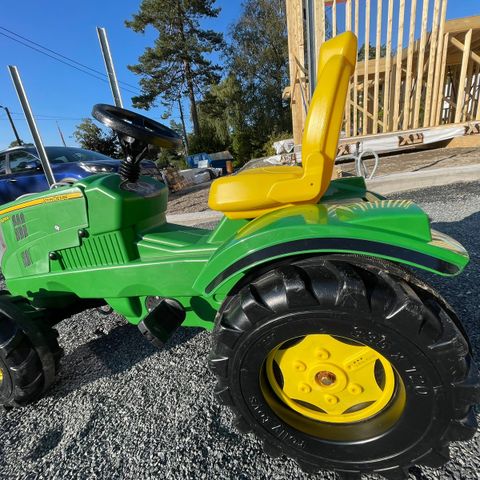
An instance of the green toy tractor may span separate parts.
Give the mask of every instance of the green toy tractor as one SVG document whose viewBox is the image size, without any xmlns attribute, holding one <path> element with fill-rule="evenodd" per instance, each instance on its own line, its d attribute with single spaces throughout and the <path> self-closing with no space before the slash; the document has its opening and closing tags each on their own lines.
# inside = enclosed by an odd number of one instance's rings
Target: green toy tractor
<svg viewBox="0 0 480 480">
<path fill-rule="evenodd" d="M 94 175 L 72 185 L 21 198 L 0 208 L 0 263 L 8 289 L 0 294 L 0 403 L 9 407 L 22 406 L 38 398 L 54 382 L 61 353 L 54 324 L 90 307 L 107 305 L 135 325 L 154 345 L 162 346 L 179 326 L 213 329 L 213 344 L 208 366 L 217 377 L 216 398 L 230 408 L 239 431 L 257 435 L 269 455 L 293 457 L 306 472 L 333 469 L 348 478 L 360 478 L 362 473 L 378 473 L 389 479 L 405 479 L 412 464 L 437 467 L 449 460 L 449 442 L 470 439 L 477 430 L 473 407 L 480 399 L 479 377 L 462 324 L 446 301 L 413 273 L 412 267 L 444 276 L 458 275 L 469 261 L 467 252 L 454 240 L 430 228 L 428 216 L 412 202 L 387 200 L 367 190 L 362 178 L 331 179 L 350 76 L 356 66 L 356 36 L 347 32 L 325 43 L 320 51 L 318 83 L 307 118 L 302 147 L 302 167 L 275 167 L 252 169 L 213 182 L 208 205 L 225 214 L 214 231 L 166 223 L 167 188 L 156 180 L 139 176 L 139 163 L 150 144 L 172 148 L 182 142 L 176 133 L 158 123 L 123 109 L 102 104 L 94 107 L 93 116 L 116 131 L 126 154 L 119 174 Z"/>
</svg>

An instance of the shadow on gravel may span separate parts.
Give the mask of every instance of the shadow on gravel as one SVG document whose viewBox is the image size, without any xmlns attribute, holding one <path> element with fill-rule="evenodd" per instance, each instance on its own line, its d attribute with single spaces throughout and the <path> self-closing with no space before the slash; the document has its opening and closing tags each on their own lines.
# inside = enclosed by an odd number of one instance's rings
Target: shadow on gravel
<svg viewBox="0 0 480 480">
<path fill-rule="evenodd" d="M 460 319 L 464 325 L 469 336 L 474 356 L 480 363 L 480 314 L 479 310 L 480 298 L 480 212 L 477 212 L 457 222 L 446 222 L 432 223 L 433 228 L 450 236 L 462 244 L 469 254 L 470 262 L 462 273 L 455 277 L 441 277 L 431 274 L 420 273 L 426 280 L 443 295 L 456 311 Z"/>
<path fill-rule="evenodd" d="M 197 328 L 181 328 L 176 332 L 163 349 L 158 349 L 145 339 L 136 326 L 129 324 L 116 327 L 107 334 L 104 334 L 78 347 L 69 354 L 62 358 L 60 372 L 61 380 L 57 385 L 47 396 L 58 398 L 63 397 L 83 386 L 91 383 L 101 378 L 105 378 L 128 371 L 135 365 L 153 355 L 163 352 L 167 352 L 189 341 L 204 330 Z"/>
</svg>

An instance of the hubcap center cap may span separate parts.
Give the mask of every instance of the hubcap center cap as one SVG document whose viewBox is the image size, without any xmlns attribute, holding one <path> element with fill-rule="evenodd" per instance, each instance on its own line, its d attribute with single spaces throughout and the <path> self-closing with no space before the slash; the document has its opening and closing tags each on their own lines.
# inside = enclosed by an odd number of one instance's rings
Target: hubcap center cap
<svg viewBox="0 0 480 480">
<path fill-rule="evenodd" d="M 337 379 L 336 375 L 332 372 L 328 371 L 320 371 L 315 375 L 315 379 L 317 383 L 321 386 L 329 386 L 333 385 L 336 381 Z"/>
</svg>

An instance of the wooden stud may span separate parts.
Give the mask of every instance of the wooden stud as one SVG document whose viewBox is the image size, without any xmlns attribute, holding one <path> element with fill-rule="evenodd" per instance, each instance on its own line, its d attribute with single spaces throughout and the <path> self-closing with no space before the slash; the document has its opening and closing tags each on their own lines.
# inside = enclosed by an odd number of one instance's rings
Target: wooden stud
<svg viewBox="0 0 480 480">
<path fill-rule="evenodd" d="M 354 71 L 353 94 L 353 136 L 357 136 L 359 134 L 358 117 L 358 92 L 357 88 L 358 82 L 358 64 Z M 359 0 L 355 0 L 355 13 L 354 30 L 357 37 L 359 33 Z"/>
<path fill-rule="evenodd" d="M 477 106 L 477 109 L 475 119 L 480 121 L 480 68 L 479 66 L 476 80 L 477 98 L 476 102 Z"/>
<path fill-rule="evenodd" d="M 448 50 L 449 43 L 449 39 L 450 33 L 445 33 L 443 41 L 442 56 L 440 68 L 439 91 L 439 95 L 438 99 L 436 103 L 437 107 L 436 116 L 436 122 L 439 126 L 442 123 L 444 99 L 445 99 L 445 92 L 446 88 L 445 81 L 446 65 Z"/>
<path fill-rule="evenodd" d="M 446 13 L 448 0 L 443 0 L 442 5 L 442 11 L 440 21 L 440 27 L 438 36 L 437 53 L 435 64 L 435 70 L 433 92 L 432 107 L 431 111 L 430 124 L 432 126 L 437 126 L 439 121 L 438 114 L 438 109 L 437 107 L 440 95 L 440 89 L 443 87 L 440 83 L 441 74 L 440 69 L 446 66 L 442 63 L 444 43 L 444 34 L 446 17 Z"/>
<path fill-rule="evenodd" d="M 418 128 L 419 124 L 419 117 L 422 98 L 423 84 L 423 77 L 424 71 L 423 67 L 424 63 L 427 32 L 427 24 L 428 16 L 429 0 L 423 0 L 422 18 L 421 29 L 421 34 L 417 67 L 416 92 L 415 96 L 413 128 Z"/>
<path fill-rule="evenodd" d="M 466 121 L 473 121 L 475 118 L 477 94 L 477 81 L 478 69 L 479 65 L 474 62 L 469 62 L 467 77 L 467 87 L 466 91 L 469 98 L 466 98 L 464 110 L 466 114 Z"/>
<path fill-rule="evenodd" d="M 383 0 L 377 0 L 377 19 L 376 26 L 377 30 L 376 43 L 375 60 L 374 93 L 374 105 L 373 132 L 375 135 L 378 131 L 379 103 L 379 93 L 380 81 L 379 66 L 381 54 L 381 45 L 382 23 L 382 6 Z"/>
<path fill-rule="evenodd" d="M 364 64 L 364 77 L 363 100 L 363 120 L 362 129 L 363 135 L 367 135 L 368 125 L 368 119 L 367 115 L 368 107 L 368 85 L 369 65 L 369 61 L 370 24 L 371 0 L 366 0 L 365 23 L 365 42 L 364 53 L 365 57 Z"/>
<path fill-rule="evenodd" d="M 289 53 L 289 67 L 291 87 L 291 96 L 292 118 L 294 141 L 297 145 L 301 143 L 302 138 L 305 115 L 304 107 L 302 99 L 302 85 L 299 79 L 299 65 L 302 66 L 305 58 L 304 45 L 303 18 L 303 4 L 302 0 L 286 0 L 287 14 L 288 43 Z"/>
<path fill-rule="evenodd" d="M 345 13 L 346 31 L 351 31 L 352 27 L 352 0 L 346 0 Z"/>
<path fill-rule="evenodd" d="M 320 47 L 325 41 L 325 34 L 326 36 L 325 28 L 326 24 L 325 7 L 325 0 L 315 0 L 315 29 L 316 49 L 316 53 L 318 58 Z M 286 0 L 288 5 L 289 0 Z M 302 22 L 303 20 L 303 14 L 302 16 Z"/>
<path fill-rule="evenodd" d="M 383 128 L 383 132 L 387 132 L 390 122 L 390 110 L 389 106 L 390 90 L 391 71 L 392 59 L 392 35 L 393 13 L 393 0 L 389 0 L 388 7 L 387 32 L 386 43 L 386 63 L 385 68 L 384 91 L 383 116 L 383 120 L 384 124 Z"/>
<path fill-rule="evenodd" d="M 405 5 L 405 0 L 400 0 L 400 5 L 398 23 L 398 29 L 397 46 L 395 78 L 394 91 L 395 91 L 394 100 L 393 125 L 393 131 L 397 131 L 399 126 L 400 95 L 401 94 L 402 68 L 403 43 L 404 27 Z"/>
<path fill-rule="evenodd" d="M 472 119 L 477 119 L 479 112 L 480 89 L 479 86 L 480 65 L 474 63 L 472 85 L 472 109 L 471 113 Z"/>
<path fill-rule="evenodd" d="M 468 121 L 472 119 L 470 114 L 472 107 L 472 101 L 473 95 L 472 95 L 473 69 L 474 66 L 473 63 L 469 61 L 467 69 L 466 82 L 465 93 L 464 104 L 462 112 L 462 118 L 464 118 L 464 121 Z"/>
<path fill-rule="evenodd" d="M 347 137 L 350 137 L 352 134 L 351 109 L 352 87 L 352 80 L 350 80 L 349 85 L 348 92 L 347 96 L 348 100 L 346 104 L 345 121 L 345 128 Z M 352 27 L 352 4 L 351 0 L 347 0 L 345 7 L 345 31 L 351 31 Z"/>
<path fill-rule="evenodd" d="M 462 113 L 464 104 L 465 96 L 465 84 L 468 62 L 470 55 L 470 51 L 472 36 L 472 28 L 466 34 L 465 38 L 464 49 L 461 68 L 460 74 L 460 78 L 458 86 L 458 92 L 456 106 L 455 123 L 460 123 L 462 118 Z"/>
<path fill-rule="evenodd" d="M 414 46 L 415 36 L 416 14 L 417 0 L 411 0 L 410 24 L 409 29 L 409 41 L 407 57 L 407 65 L 405 85 L 404 111 L 402 129 L 405 130 L 410 127 L 411 105 L 412 72 Z"/>
<path fill-rule="evenodd" d="M 424 127 L 430 126 L 430 117 L 432 101 L 433 85 L 433 77 L 435 69 L 435 56 L 437 48 L 440 6 L 440 0 L 435 0 L 434 7 L 434 11 L 432 27 L 432 33 L 430 39 L 430 51 L 428 61 L 428 67 L 427 84 L 425 98 L 425 109 L 423 123 Z"/>
</svg>

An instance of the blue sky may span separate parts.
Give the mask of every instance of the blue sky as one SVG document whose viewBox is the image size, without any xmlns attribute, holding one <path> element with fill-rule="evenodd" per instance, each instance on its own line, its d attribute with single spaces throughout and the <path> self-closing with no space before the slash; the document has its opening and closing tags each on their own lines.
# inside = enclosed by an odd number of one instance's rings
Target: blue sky
<svg viewBox="0 0 480 480">
<path fill-rule="evenodd" d="M 127 64 L 135 64 L 145 47 L 153 43 L 154 35 L 152 31 L 142 35 L 124 27 L 124 22 L 138 9 L 139 1 L 99 0 L 84 0 L 75 2 L 68 0 L 23 0 L 19 2 L 1 2 L 0 26 L 5 28 L 102 72 L 105 71 L 96 32 L 96 26 L 106 27 L 118 78 L 134 86 L 138 85 L 138 78 L 127 69 Z M 69 138 L 81 118 L 89 117 L 94 103 L 113 103 L 109 85 L 51 59 L 0 35 L 0 104 L 8 107 L 14 114 L 16 124 L 22 139 L 29 142 L 31 138 L 6 66 L 12 64 L 18 66 L 34 114 L 39 117 L 37 122 L 45 144 L 61 144 L 55 120 L 45 118 L 56 117 L 67 139 L 67 144 L 74 145 L 74 138 Z M 225 32 L 231 23 L 239 16 L 240 2 L 221 0 L 216 4 L 223 9 L 219 18 L 207 22 L 206 27 Z M 4 148 L 14 139 L 4 111 L 0 108 L 0 149 Z M 125 108 L 131 108 L 130 93 L 122 92 Z M 148 115 L 159 119 L 164 108 L 149 110 Z"/>
<path fill-rule="evenodd" d="M 19 34 L 102 72 L 104 68 L 95 29 L 98 25 L 107 29 L 118 78 L 134 86 L 138 85 L 138 78 L 129 72 L 126 66 L 135 63 L 145 47 L 152 44 L 154 37 L 153 31 L 142 36 L 124 27 L 124 20 L 130 18 L 138 7 L 139 1 L 99 0 L 85 0 L 73 2 L 68 0 L 24 0 L 20 2 L 2 2 L 0 20 L 0 26 Z M 72 132 L 81 119 L 90 116 L 92 105 L 99 102 L 113 103 L 108 84 L 79 72 L 0 35 L 0 105 L 5 105 L 12 111 L 21 137 L 28 142 L 31 138 L 7 70 L 7 65 L 13 64 L 18 66 L 45 144 L 60 144 L 56 120 L 64 132 L 68 144 L 73 145 Z M 218 19 L 206 21 L 206 27 L 225 32 L 240 14 L 241 2 L 232 0 L 217 0 L 217 5 L 223 9 Z M 480 14 L 479 0 L 449 0 L 448 18 L 452 18 Z M 4 111 L 0 109 L 0 149 L 7 146 L 13 138 Z M 163 111 L 162 107 L 150 110 L 148 115 L 158 119 Z M 131 108 L 130 93 L 123 91 L 123 98 L 126 108 Z"/>
</svg>

